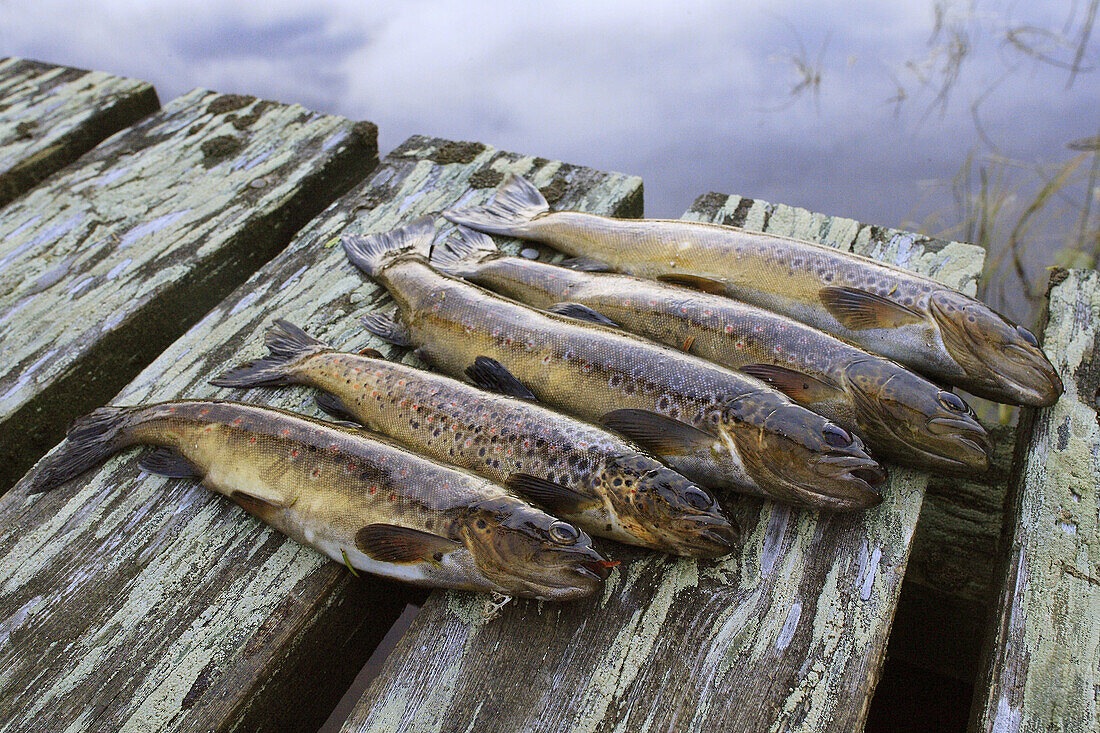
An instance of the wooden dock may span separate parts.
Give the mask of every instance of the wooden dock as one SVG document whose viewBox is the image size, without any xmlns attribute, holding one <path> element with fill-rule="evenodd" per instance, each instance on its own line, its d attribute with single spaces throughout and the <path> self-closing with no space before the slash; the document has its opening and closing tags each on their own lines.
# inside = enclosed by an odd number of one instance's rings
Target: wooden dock
<svg viewBox="0 0 1100 733">
<path fill-rule="evenodd" d="M 515 600 L 493 616 L 480 595 L 416 590 L 362 577 L 277 533 L 193 482 L 143 474 L 131 450 L 49 494 L 28 496 L 19 478 L 62 437 L 68 421 L 96 406 L 188 397 L 240 398 L 318 415 L 309 390 L 234 392 L 208 386 L 210 376 L 262 352 L 262 333 L 274 318 L 285 318 L 349 350 L 372 346 L 415 362 L 363 332 L 358 317 L 387 305 L 387 298 L 348 263 L 337 243 L 341 234 L 386 231 L 423 214 L 486 201 L 508 171 L 529 177 L 556 207 L 627 217 L 643 215 L 641 179 L 498 150 L 485 144 L 412 137 L 378 161 L 374 126 L 279 103 L 197 90 L 160 107 L 148 84 L 17 59 L 0 60 L 0 475 L 0 519 L 0 730 L 317 730 L 409 601 L 425 605 L 345 721 L 344 731 L 855 731 L 865 725 L 887 650 L 980 684 L 972 702 L 974 731 L 1100 730 L 1095 691 L 1100 688 L 1100 538 L 1097 523 L 1100 441 L 1097 413 L 1100 276 L 1088 270 L 1056 273 L 1044 344 L 1068 386 L 1060 402 L 996 433 L 999 451 L 990 474 L 966 482 L 893 467 L 882 506 L 860 515 L 832 516 L 749 499 L 732 508 L 744 531 L 743 547 L 720 562 L 678 559 L 606 543 L 606 552 L 622 562 L 597 599 L 557 605 Z M 893 262 L 973 293 L 985 254 L 980 248 L 713 192 L 698 198 L 684 217 L 805 238 Z M 960 641 L 935 624 L 897 627 L 908 606 L 949 609 L 955 628 L 974 631 Z"/>
</svg>

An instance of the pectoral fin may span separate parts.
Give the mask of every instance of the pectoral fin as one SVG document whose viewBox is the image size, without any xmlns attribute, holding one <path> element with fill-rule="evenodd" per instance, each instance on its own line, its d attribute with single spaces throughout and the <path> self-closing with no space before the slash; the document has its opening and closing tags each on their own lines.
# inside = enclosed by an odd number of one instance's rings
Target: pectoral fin
<svg viewBox="0 0 1100 733">
<path fill-rule="evenodd" d="M 476 386 L 489 391 L 511 396 L 530 401 L 537 401 L 536 396 L 517 378 L 496 360 L 485 356 L 480 356 L 475 359 L 475 363 L 466 369 L 465 373 Z"/>
<path fill-rule="evenodd" d="M 444 555 L 461 547 L 460 543 L 434 534 L 400 526 L 381 523 L 373 523 L 362 528 L 356 533 L 355 541 L 358 549 L 372 559 L 380 562 L 399 563 L 411 563 L 420 562 L 439 563 Z"/>
<path fill-rule="evenodd" d="M 825 287 L 819 293 L 820 299 L 828 311 L 845 327 L 854 330 L 893 328 L 908 324 L 921 322 L 925 320 L 923 315 L 879 295 L 855 288 L 847 287 Z"/>
<path fill-rule="evenodd" d="M 805 373 L 779 366 L 761 363 L 746 365 L 740 368 L 741 372 L 761 380 L 802 404 L 808 404 L 836 399 L 842 394 L 839 388 L 834 384 L 820 380 Z"/>
<path fill-rule="evenodd" d="M 643 409 L 621 409 L 610 412 L 601 418 L 601 422 L 604 426 L 621 434 L 660 455 L 681 455 L 693 453 L 716 442 L 716 437 L 706 432 L 675 419 Z"/>
<path fill-rule="evenodd" d="M 595 498 L 585 496 L 562 485 L 539 477 L 522 473 L 517 473 L 509 476 L 504 485 L 508 489 L 522 498 L 540 506 L 552 514 L 565 513 L 578 513 L 599 503 Z"/>
<path fill-rule="evenodd" d="M 270 509 L 284 509 L 290 507 L 294 502 L 274 491 L 267 490 L 266 487 L 251 487 L 247 489 L 237 489 L 232 491 L 230 497 L 248 511 L 253 511 L 252 507 L 258 504 Z"/>
<path fill-rule="evenodd" d="M 138 466 L 141 470 L 158 475 L 175 478 L 201 478 L 202 472 L 180 453 L 172 448 L 160 447 L 149 452 L 139 461 Z"/>
<path fill-rule="evenodd" d="M 314 400 L 317 407 L 331 417 L 339 421 L 345 421 L 356 427 L 361 427 L 362 424 L 358 421 L 355 415 L 350 412 L 336 396 L 326 392 L 320 392 L 315 395 Z"/>
<path fill-rule="evenodd" d="M 723 295 L 726 293 L 726 287 L 721 281 L 714 279 L 701 276 L 682 273 L 680 274 L 672 273 L 659 275 L 656 279 L 662 282 L 686 287 L 708 293 Z"/>
<path fill-rule="evenodd" d="M 562 302 L 550 306 L 547 310 L 554 313 L 572 318 L 615 328 L 621 328 L 619 325 L 605 316 L 589 307 L 581 304 L 569 302 Z"/>
</svg>

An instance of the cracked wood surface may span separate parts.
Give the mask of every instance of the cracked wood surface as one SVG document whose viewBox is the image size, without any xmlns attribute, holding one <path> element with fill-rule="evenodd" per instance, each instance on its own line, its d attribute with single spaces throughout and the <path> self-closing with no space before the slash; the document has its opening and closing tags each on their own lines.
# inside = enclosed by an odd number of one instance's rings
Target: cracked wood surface
<svg viewBox="0 0 1100 733">
<path fill-rule="evenodd" d="M 20 195 L 48 176 L 78 158 L 102 140 L 155 111 L 159 105 L 155 91 L 151 85 L 145 82 L 104 73 L 48 64 L 19 58 L 1 58 L 0 63 L 0 207 Z"/>
<path fill-rule="evenodd" d="M 0 210 L 0 493 L 61 438 L 71 419 L 105 402 L 211 307 L 285 246 L 297 229 L 374 167 L 377 156 L 375 126 L 249 97 L 195 90 L 167 104 L 163 109 L 99 145 L 73 165 Z"/>
<path fill-rule="evenodd" d="M 863 725 L 880 668 L 928 476 L 893 466 L 882 505 L 866 513 L 846 516 L 819 514 L 746 498 L 732 508 L 745 537 L 742 549 L 720 562 L 680 559 L 604 543 L 600 545 L 623 564 L 612 573 L 601 598 L 561 605 L 514 600 L 492 621 L 483 614 L 483 598 L 434 592 L 344 726 L 344 731 L 802 731 L 850 733 Z M 736 225 L 823 242 L 912 268 L 973 294 L 985 252 L 979 248 L 742 198 L 708 193 L 683 218 Z"/>
<path fill-rule="evenodd" d="M 1044 349 L 1061 376 L 1067 390 L 1053 406 L 1034 411 L 1021 422 L 1015 484 L 1012 488 L 1004 563 L 999 580 L 1002 588 L 992 615 L 988 663 L 972 713 L 971 729 L 1001 733 L 1061 731 L 1076 733 L 1100 730 L 1100 459 L 1100 274 L 1096 270 L 1060 270 L 1052 274 L 1047 323 L 1043 338 Z"/>
<path fill-rule="evenodd" d="M 266 527 L 230 502 L 190 482 L 138 473 L 138 450 L 129 451 L 51 493 L 28 498 L 19 484 L 0 500 L 0 730 L 270 730 L 317 729 L 415 591 L 378 580 L 352 578 L 344 567 Z M 215 389 L 206 381 L 226 368 L 263 354 L 263 332 L 275 318 L 286 318 L 336 345 L 386 347 L 363 331 L 358 318 L 386 303 L 337 246 L 340 233 L 384 232 L 422 214 L 486 199 L 507 170 L 527 175 L 563 205 L 605 213 L 640 214 L 641 180 L 507 153 L 475 143 L 458 143 L 417 137 L 392 152 L 373 175 L 315 218 L 280 255 L 264 266 L 136 377 L 113 402 L 128 404 L 182 397 L 235 397 L 315 414 L 311 389 L 235 391 Z"/>
</svg>

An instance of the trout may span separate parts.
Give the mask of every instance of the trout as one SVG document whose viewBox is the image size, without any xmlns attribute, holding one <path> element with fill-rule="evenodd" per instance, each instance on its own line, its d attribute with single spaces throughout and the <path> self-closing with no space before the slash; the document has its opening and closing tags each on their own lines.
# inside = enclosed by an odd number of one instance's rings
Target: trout
<svg viewBox="0 0 1100 733">
<path fill-rule="evenodd" d="M 581 267 L 608 269 L 687 286 L 740 300 L 790 317 L 975 395 L 1006 403 L 1034 406 L 1052 405 L 1063 391 L 1062 381 L 1030 331 L 1009 321 L 980 301 L 926 277 L 858 255 L 814 243 L 713 224 L 668 220 L 623 220 L 570 211 L 552 212 L 539 190 L 520 176 L 510 175 L 490 205 L 443 212 L 449 221 L 489 233 L 538 241 L 581 259 Z"/>
<path fill-rule="evenodd" d="M 624 329 L 759 378 L 798 402 L 863 437 L 876 456 L 919 468 L 955 472 L 987 469 L 989 438 L 965 401 L 888 359 L 874 355 L 790 318 L 719 296 L 626 275 L 580 271 L 503 254 L 489 236 L 460 226 L 456 235 L 433 249 L 433 266 L 537 308 Z"/>
<path fill-rule="evenodd" d="M 390 292 L 397 304 L 396 317 L 375 315 L 364 322 L 374 334 L 393 343 L 416 346 L 418 356 L 448 374 L 466 374 L 481 386 L 494 386 L 516 394 L 528 391 L 547 405 L 604 425 L 653 451 L 678 472 L 711 488 L 745 492 L 805 506 L 835 510 L 861 510 L 882 501 L 874 486 L 884 480 L 885 472 L 865 451 L 861 440 L 758 380 L 614 329 L 585 325 L 567 317 L 537 311 L 432 268 L 422 253 L 433 240 L 434 226 L 426 216 L 399 230 L 368 236 L 345 236 L 342 241 L 351 261 Z"/>
<path fill-rule="evenodd" d="M 441 375 L 387 360 L 376 350 L 343 354 L 286 321 L 276 321 L 264 339 L 270 352 L 265 358 L 245 364 L 211 381 L 221 387 L 243 387 L 303 384 L 322 389 L 336 399 L 317 402 L 336 417 L 351 419 L 392 438 L 420 454 L 479 473 L 534 504 L 592 533 L 626 543 L 688 556 L 717 557 L 730 553 L 738 534 L 709 492 L 664 466 L 653 456 L 615 434 L 524 400 L 491 393 Z"/>
<path fill-rule="evenodd" d="M 611 565 L 592 548 L 589 535 L 509 494 L 505 489 L 483 478 L 422 458 L 357 430 L 274 409 L 232 402 L 195 400 L 122 407 L 103 407 L 76 422 L 59 448 L 43 459 L 32 480 L 31 492 L 47 491 L 91 468 L 122 449 L 137 444 L 158 446 L 138 464 L 146 471 L 168 476 L 197 478 L 206 488 L 228 497 L 267 524 L 350 568 L 425 586 L 484 591 L 549 600 L 568 600 L 591 595 L 607 576 Z"/>
</svg>

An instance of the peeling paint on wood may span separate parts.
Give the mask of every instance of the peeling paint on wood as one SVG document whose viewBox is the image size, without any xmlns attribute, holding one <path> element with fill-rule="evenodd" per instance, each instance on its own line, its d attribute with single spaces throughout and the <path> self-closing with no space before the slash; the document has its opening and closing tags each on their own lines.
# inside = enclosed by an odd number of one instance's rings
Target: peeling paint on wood
<svg viewBox="0 0 1100 733">
<path fill-rule="evenodd" d="M 294 232 L 373 168 L 376 160 L 375 128 L 337 117 L 312 113 L 300 107 L 229 95 L 242 105 L 225 112 L 224 95 L 197 89 L 101 144 L 75 164 L 0 211 L 0 493 L 12 484 L 31 464 L 62 437 L 65 426 L 78 415 L 102 404 L 187 328 L 289 242 Z M 208 142 L 230 136 L 236 144 L 211 150 Z M 255 117 L 247 126 L 236 125 L 244 116 Z"/>
<path fill-rule="evenodd" d="M 402 611 L 409 592 L 396 585 L 366 578 L 356 581 L 344 567 L 262 525 L 234 505 L 190 482 L 140 474 L 136 466 L 137 451 L 130 451 L 50 494 L 28 498 L 18 485 L 0 503 L 0 731 L 34 728 L 42 730 L 293 730 L 319 727 L 364 663 L 371 648 Z M 120 405 L 182 397 L 236 397 L 316 414 L 309 389 L 233 392 L 209 386 L 211 376 L 263 352 L 263 331 L 276 318 L 285 318 L 336 344 L 354 347 L 377 343 L 362 330 L 358 318 L 385 305 L 377 287 L 367 283 L 334 243 L 341 234 L 386 231 L 421 214 L 438 211 L 462 201 L 483 200 L 491 192 L 469 193 L 468 177 L 485 167 L 532 176 L 540 186 L 561 180 L 565 205 L 596 211 L 626 211 L 638 204 L 641 180 L 506 153 L 483 146 L 453 163 L 458 144 L 416 136 L 394 151 L 372 177 L 318 216 L 280 253 L 137 376 L 115 400 Z"/>
<path fill-rule="evenodd" d="M 861 730 L 879 672 L 928 476 L 894 466 L 880 507 L 859 515 L 824 515 L 745 498 L 732 508 L 746 536 L 741 550 L 721 562 L 678 559 L 604 542 L 601 548 L 623 564 L 612 574 L 600 599 L 559 605 L 515 600 L 495 620 L 486 619 L 481 598 L 434 592 L 344 726 L 345 731 L 673 731 L 850 731 Z M 985 254 L 979 247 L 933 240 L 789 207 L 716 194 L 702 196 L 684 218 L 727 223 L 815 240 L 907 265 L 972 293 Z"/>
<path fill-rule="evenodd" d="M 159 105 L 155 91 L 149 83 L 103 73 L 47 64 L 18 58 L 2 58 L 0 62 L 0 207 L 21 195 L 52 173 L 75 160 L 104 139 L 156 110 Z"/>
<path fill-rule="evenodd" d="M 993 613 L 989 664 L 973 709 L 972 730 L 1002 733 L 1061 731 L 1100 731 L 1100 457 L 1100 274 L 1093 270 L 1055 271 L 1049 296 L 1049 315 L 1043 339 L 1044 349 L 1065 383 L 1065 392 L 1055 405 L 1034 412 L 1020 424 L 1020 450 L 1010 506 L 1011 521 L 999 597 Z"/>
</svg>

